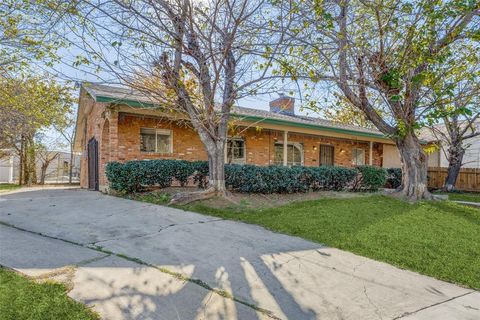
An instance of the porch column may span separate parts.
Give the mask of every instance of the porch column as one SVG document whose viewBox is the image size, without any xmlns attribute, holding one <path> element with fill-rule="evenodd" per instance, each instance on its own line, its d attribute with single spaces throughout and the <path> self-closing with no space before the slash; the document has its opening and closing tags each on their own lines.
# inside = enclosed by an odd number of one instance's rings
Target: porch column
<svg viewBox="0 0 480 320">
<path fill-rule="evenodd" d="M 287 166 L 288 162 L 287 163 L 287 158 L 288 152 L 287 154 L 288 138 L 288 131 L 284 131 L 283 148 L 283 166 Z"/>
<path fill-rule="evenodd" d="M 119 114 L 117 110 L 112 110 L 110 114 L 109 121 L 109 146 L 110 150 L 108 150 L 109 152 L 109 161 L 118 161 L 120 156 L 119 152 L 118 143 L 118 126 Z"/>
<path fill-rule="evenodd" d="M 373 143 L 371 140 L 369 143 L 369 165 L 373 165 Z"/>
</svg>

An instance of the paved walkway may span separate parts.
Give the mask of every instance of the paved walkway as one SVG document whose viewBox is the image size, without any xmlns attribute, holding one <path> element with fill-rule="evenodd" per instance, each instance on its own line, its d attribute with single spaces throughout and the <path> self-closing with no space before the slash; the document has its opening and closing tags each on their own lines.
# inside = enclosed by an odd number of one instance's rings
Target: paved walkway
<svg viewBox="0 0 480 320">
<path fill-rule="evenodd" d="M 339 250 L 326 247 L 297 238 L 271 232 L 257 226 L 234 222 L 175 209 L 122 199 L 78 189 L 54 190 L 50 189 L 12 193 L 0 197 L 0 263 L 32 276 L 49 277 L 64 282 L 72 289 L 68 295 L 93 307 L 106 319 L 400 319 L 480 319 L 480 293 Z"/>
</svg>

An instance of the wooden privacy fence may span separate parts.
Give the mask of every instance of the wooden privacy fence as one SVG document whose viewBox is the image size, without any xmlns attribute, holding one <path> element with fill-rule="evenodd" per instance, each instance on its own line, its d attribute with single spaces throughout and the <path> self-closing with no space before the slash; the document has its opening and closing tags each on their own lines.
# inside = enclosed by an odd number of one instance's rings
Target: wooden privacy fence
<svg viewBox="0 0 480 320">
<path fill-rule="evenodd" d="M 480 191 L 480 169 L 474 168 L 462 168 L 459 175 L 455 186 L 457 190 L 472 191 Z M 429 188 L 442 188 L 444 184 L 445 180 L 447 176 L 447 168 L 439 167 L 428 167 L 428 175 L 429 179 L 428 184 Z"/>
</svg>

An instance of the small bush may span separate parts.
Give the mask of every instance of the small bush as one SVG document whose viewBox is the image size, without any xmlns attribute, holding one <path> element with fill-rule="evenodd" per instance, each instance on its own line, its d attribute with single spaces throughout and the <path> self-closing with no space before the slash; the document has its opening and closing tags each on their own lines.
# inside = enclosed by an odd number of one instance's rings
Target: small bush
<svg viewBox="0 0 480 320">
<path fill-rule="evenodd" d="M 200 188 L 206 188 L 209 171 L 208 161 L 195 161 L 193 162 L 189 162 L 192 167 L 194 173 L 193 178 L 193 183 L 199 187 Z"/>
<path fill-rule="evenodd" d="M 395 189 L 399 187 L 400 187 L 402 180 L 402 172 L 401 168 L 390 168 L 386 169 L 387 173 L 387 177 L 386 186 L 388 188 Z"/>
<path fill-rule="evenodd" d="M 386 181 L 387 177 L 387 173 L 385 169 L 380 167 L 363 165 L 365 166 L 358 166 L 357 169 L 359 173 L 356 179 L 355 185 L 354 189 L 359 190 L 376 191 L 380 188 L 385 186 Z"/>
</svg>

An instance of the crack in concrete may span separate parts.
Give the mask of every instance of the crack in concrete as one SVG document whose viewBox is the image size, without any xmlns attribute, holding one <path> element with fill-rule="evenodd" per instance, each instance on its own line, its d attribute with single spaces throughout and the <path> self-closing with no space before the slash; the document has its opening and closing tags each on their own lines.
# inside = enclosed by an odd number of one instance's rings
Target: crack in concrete
<svg viewBox="0 0 480 320">
<path fill-rule="evenodd" d="M 90 259 L 86 259 L 81 261 L 74 264 L 73 265 L 77 267 L 85 266 L 91 263 L 99 261 L 108 257 L 112 255 L 110 254 L 109 253 L 102 256 L 96 257 Z"/>
<path fill-rule="evenodd" d="M 89 245 L 95 245 L 99 243 L 111 241 L 128 240 L 151 236 L 159 233 L 173 227 L 179 227 L 187 225 L 203 224 L 213 222 L 222 221 L 225 219 L 214 219 L 205 221 L 202 220 L 195 222 L 179 224 L 172 224 L 162 227 L 156 231 L 149 233 L 134 236 L 120 237 L 119 237 L 104 239 L 88 243 L 86 244 Z"/>
<path fill-rule="evenodd" d="M 392 319 L 393 320 L 395 320 L 403 318 L 417 313 L 424 310 L 443 304 L 468 295 L 477 292 L 475 291 L 472 291 L 465 293 L 448 299 L 443 301 L 432 304 L 421 308 L 411 312 L 406 312 Z"/>
<path fill-rule="evenodd" d="M 373 306 L 378 317 L 382 320 L 383 318 L 377 305 L 373 303 L 373 302 L 370 298 L 367 293 L 367 289 L 365 284 L 363 285 L 364 289 L 363 292 L 367 299 L 369 303 L 369 304 Z"/>
<path fill-rule="evenodd" d="M 359 268 L 368 262 L 366 261 L 368 260 L 365 260 L 361 262 L 362 263 L 356 264 L 353 268 L 353 272 L 354 274 L 357 270 Z"/>
<path fill-rule="evenodd" d="M 107 254 L 99 259 L 99 260 L 111 255 L 146 266 L 150 267 L 174 277 L 180 280 L 191 282 L 207 290 L 217 294 L 224 298 L 229 299 L 262 313 L 266 316 L 274 320 L 282 320 L 275 315 L 272 311 L 268 310 L 234 296 L 230 293 L 224 290 L 220 290 L 212 287 L 205 282 L 199 279 L 186 277 L 182 274 L 163 267 L 159 267 L 137 258 L 133 258 L 123 254 L 106 250 L 99 246 L 92 246 L 88 244 L 84 244 L 57 237 L 44 234 L 40 232 L 37 232 L 25 229 L 3 221 L 0 221 L 0 225 L 12 228 L 17 230 L 36 235 L 50 239 L 56 240 L 99 252 Z M 194 223 L 180 224 L 176 226 L 201 223 L 220 221 L 225 219 L 213 219 L 215 220 L 201 221 Z M 86 263 L 93 262 L 91 261 Z"/>
</svg>

